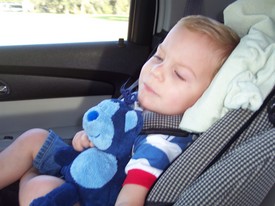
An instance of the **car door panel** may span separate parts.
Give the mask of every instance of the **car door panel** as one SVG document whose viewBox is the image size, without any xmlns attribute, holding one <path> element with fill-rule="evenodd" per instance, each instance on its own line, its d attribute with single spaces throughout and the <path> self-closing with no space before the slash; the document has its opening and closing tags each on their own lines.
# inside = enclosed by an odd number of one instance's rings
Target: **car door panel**
<svg viewBox="0 0 275 206">
<path fill-rule="evenodd" d="M 0 138 L 1 142 L 0 147 L 0 151 L 6 147 L 9 144 L 16 139 L 16 137 L 26 130 L 32 128 L 37 128 L 52 129 L 56 131 L 64 140 L 70 140 L 76 132 L 82 129 L 81 125 L 82 121 L 82 116 L 87 109 L 95 105 L 100 101 L 107 98 L 111 97 L 106 95 L 102 95 L 100 96 L 70 97 L 62 98 L 39 99 L 33 100 L 7 101 L 0 103 L 1 108 L 0 123 Z"/>
<path fill-rule="evenodd" d="M 70 78 L 83 79 L 105 82 L 111 84 L 115 87 L 130 78 L 136 79 L 139 73 L 139 72 L 149 53 L 149 48 L 145 46 L 140 46 L 128 43 L 122 45 L 115 42 L 101 42 L 103 43 L 71 44 L 23 46 L 7 47 L 0 48 L 0 74 L 34 75 L 39 76 L 66 77 Z M 114 88 L 113 87 L 114 93 L 118 91 L 118 88 Z"/>
<path fill-rule="evenodd" d="M 73 134 L 81 128 L 81 117 L 86 110 L 103 99 L 118 96 L 121 85 L 128 80 L 130 82 L 136 79 L 142 65 L 146 61 L 149 51 L 149 47 L 125 43 L 119 45 L 118 42 L 103 42 L 99 43 L 90 43 L 43 45 L 22 46 L 0 47 L 0 88 L 3 88 L 0 92 L 0 140 L 1 138 L 0 150 L 15 139 L 19 134 L 26 130 L 34 127 L 51 128 L 58 132 L 64 139 L 71 138 Z"/>
<path fill-rule="evenodd" d="M 0 86 L 3 90 L 0 95 L 0 100 L 3 101 L 34 99 L 52 98 L 59 97 L 85 96 L 94 95 L 99 95 L 103 94 L 108 95 L 113 95 L 114 91 L 113 85 L 107 82 L 98 81 L 83 79 L 60 77 L 41 76 L 35 75 L 25 75 L 5 74 L 1 74 L 0 79 Z"/>
</svg>

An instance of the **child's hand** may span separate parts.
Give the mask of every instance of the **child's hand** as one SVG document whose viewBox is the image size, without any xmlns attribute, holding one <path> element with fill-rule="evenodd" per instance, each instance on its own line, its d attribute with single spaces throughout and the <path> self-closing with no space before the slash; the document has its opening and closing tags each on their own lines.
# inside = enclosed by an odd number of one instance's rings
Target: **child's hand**
<svg viewBox="0 0 275 206">
<path fill-rule="evenodd" d="M 75 150 L 80 152 L 87 148 L 92 147 L 94 147 L 94 144 L 89 140 L 87 135 L 86 134 L 84 130 L 80 130 L 82 131 L 77 132 L 74 137 L 72 141 L 72 145 Z"/>
</svg>

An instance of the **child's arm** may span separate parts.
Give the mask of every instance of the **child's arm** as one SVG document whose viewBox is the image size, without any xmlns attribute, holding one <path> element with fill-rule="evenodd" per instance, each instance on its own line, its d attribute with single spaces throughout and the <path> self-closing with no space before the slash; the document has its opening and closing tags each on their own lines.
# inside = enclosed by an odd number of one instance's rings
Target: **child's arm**
<svg viewBox="0 0 275 206">
<path fill-rule="evenodd" d="M 143 206 L 145 201 L 146 196 L 148 192 L 148 189 L 145 187 L 139 185 L 131 184 L 128 184 L 124 185 L 118 196 L 115 206 Z"/>
</svg>

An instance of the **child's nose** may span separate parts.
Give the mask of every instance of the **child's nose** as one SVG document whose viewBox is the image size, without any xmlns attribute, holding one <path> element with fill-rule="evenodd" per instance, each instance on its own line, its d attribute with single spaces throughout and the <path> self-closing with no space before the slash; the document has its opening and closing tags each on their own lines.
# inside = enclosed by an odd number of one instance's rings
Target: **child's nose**
<svg viewBox="0 0 275 206">
<path fill-rule="evenodd" d="M 159 65 L 154 66 L 151 71 L 152 75 L 160 81 L 163 81 L 164 79 L 164 66 L 163 64 L 159 64 Z"/>
</svg>

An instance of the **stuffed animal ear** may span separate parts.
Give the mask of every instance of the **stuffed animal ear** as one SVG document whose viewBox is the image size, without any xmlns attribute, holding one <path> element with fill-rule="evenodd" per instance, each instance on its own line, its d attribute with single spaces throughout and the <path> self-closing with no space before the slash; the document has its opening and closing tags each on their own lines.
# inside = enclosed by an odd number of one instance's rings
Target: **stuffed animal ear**
<svg viewBox="0 0 275 206">
<path fill-rule="evenodd" d="M 136 112 L 134 111 L 128 111 L 125 115 L 125 132 L 127 132 L 135 127 L 136 127 L 136 126 L 138 122 L 138 117 Z"/>
</svg>

